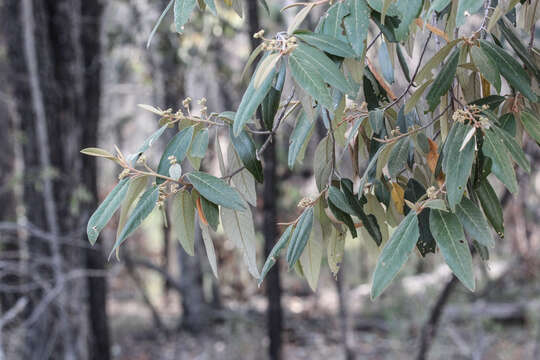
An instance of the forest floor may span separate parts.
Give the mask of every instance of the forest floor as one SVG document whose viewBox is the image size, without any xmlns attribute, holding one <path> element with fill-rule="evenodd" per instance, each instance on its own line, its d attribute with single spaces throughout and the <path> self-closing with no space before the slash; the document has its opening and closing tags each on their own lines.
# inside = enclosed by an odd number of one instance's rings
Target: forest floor
<svg viewBox="0 0 540 360">
<path fill-rule="evenodd" d="M 475 294 L 469 294 L 460 284 L 455 290 L 443 315 L 437 336 L 428 359 L 487 359 L 491 360 L 538 359 L 540 336 L 540 279 L 523 269 L 508 271 L 506 267 L 492 266 L 491 272 L 499 274 Z M 110 311 L 113 317 L 114 353 L 117 360 L 219 359 L 228 360 L 238 359 L 253 360 L 266 359 L 268 340 L 265 333 L 265 300 L 261 291 L 250 297 L 249 302 L 226 298 L 222 299 L 225 310 L 220 311 L 220 320 L 198 336 L 185 331 L 171 331 L 167 334 L 157 331 L 148 308 L 134 296 L 117 296 L 110 302 Z M 386 359 L 415 359 L 419 335 L 423 324 L 441 288 L 449 278 L 445 268 L 426 275 L 403 277 L 399 285 L 392 287 L 378 302 L 370 302 L 367 290 L 369 285 L 361 285 L 349 290 L 347 298 L 349 311 L 349 344 L 355 359 L 379 360 Z M 305 292 L 288 293 L 282 298 L 285 311 L 284 359 L 345 359 L 338 317 L 338 299 L 331 278 L 326 278 L 315 295 Z M 179 320 L 178 297 L 170 295 L 156 306 L 169 329 L 176 329 Z"/>
</svg>

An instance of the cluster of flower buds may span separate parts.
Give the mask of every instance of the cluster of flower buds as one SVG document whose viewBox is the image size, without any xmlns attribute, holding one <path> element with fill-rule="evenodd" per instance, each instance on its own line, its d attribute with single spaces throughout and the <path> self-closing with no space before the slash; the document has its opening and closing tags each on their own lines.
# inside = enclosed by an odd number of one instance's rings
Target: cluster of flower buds
<svg viewBox="0 0 540 360">
<path fill-rule="evenodd" d="M 141 165 L 146 163 L 147 159 L 145 154 L 141 154 L 137 160 L 137 164 L 140 164 Z"/>
<path fill-rule="evenodd" d="M 207 99 L 203 97 L 198 102 L 198 103 L 201 107 L 201 115 L 206 116 L 208 112 L 208 109 L 206 105 L 207 103 Z"/>
<path fill-rule="evenodd" d="M 189 97 L 188 97 L 184 99 L 182 103 L 184 108 L 188 109 L 189 108 L 192 101 L 193 100 Z"/>
<path fill-rule="evenodd" d="M 311 198 L 306 197 L 302 199 L 301 199 L 299 203 L 298 202 L 298 207 L 301 208 L 306 208 L 312 205 L 313 201 Z"/>
<path fill-rule="evenodd" d="M 159 208 L 162 208 L 168 195 L 166 191 L 166 188 L 164 184 L 163 184 L 159 186 L 159 193 L 158 200 L 156 204 Z"/>
<path fill-rule="evenodd" d="M 457 122 L 464 123 L 470 123 L 478 128 L 488 129 L 491 124 L 489 120 L 486 116 L 482 115 L 482 111 L 488 110 L 489 106 L 485 104 L 480 107 L 476 105 L 469 105 L 462 109 L 456 110 L 452 116 L 452 119 Z"/>
<path fill-rule="evenodd" d="M 432 200 L 437 198 L 437 193 L 438 193 L 437 189 L 433 186 L 432 186 L 428 188 L 426 192 L 428 197 L 428 198 Z"/>
<path fill-rule="evenodd" d="M 254 34 L 254 38 L 259 39 L 263 39 L 262 50 L 265 51 L 278 51 L 285 55 L 291 52 L 296 46 L 297 42 L 297 38 L 294 36 L 289 36 L 285 33 L 282 32 L 278 33 L 274 39 L 270 39 L 264 38 L 264 30 L 260 30 L 260 31 Z"/>
<path fill-rule="evenodd" d="M 172 155 L 171 154 L 168 158 L 169 161 L 171 165 L 175 164 L 177 163 L 177 159 L 176 156 Z"/>
</svg>

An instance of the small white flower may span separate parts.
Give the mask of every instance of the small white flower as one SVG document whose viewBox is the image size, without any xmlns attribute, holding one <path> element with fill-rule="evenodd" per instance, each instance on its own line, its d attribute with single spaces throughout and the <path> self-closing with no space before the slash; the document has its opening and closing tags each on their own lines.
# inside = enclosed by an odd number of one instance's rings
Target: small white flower
<svg viewBox="0 0 540 360">
<path fill-rule="evenodd" d="M 179 180 L 182 175 L 182 168 L 180 164 L 176 163 L 172 165 L 171 165 L 169 169 L 169 173 L 170 177 L 177 181 L 178 180 Z"/>
</svg>

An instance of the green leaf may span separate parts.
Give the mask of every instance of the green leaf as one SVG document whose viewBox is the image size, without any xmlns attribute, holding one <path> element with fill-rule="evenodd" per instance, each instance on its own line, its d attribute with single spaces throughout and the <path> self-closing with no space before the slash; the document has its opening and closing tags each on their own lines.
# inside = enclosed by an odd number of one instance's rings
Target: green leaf
<svg viewBox="0 0 540 360">
<path fill-rule="evenodd" d="M 406 164 L 408 159 L 410 146 L 410 142 L 408 137 L 403 137 L 405 138 L 400 139 L 392 149 L 388 163 L 388 169 L 389 173 L 392 178 L 396 178 Z"/>
<path fill-rule="evenodd" d="M 421 0 L 399 0 L 394 4 L 397 8 L 399 15 L 400 22 L 398 27 L 394 30 L 396 37 L 397 41 L 404 41 L 408 36 L 410 27 L 413 21 L 418 18 L 422 9 L 423 1 Z"/>
<path fill-rule="evenodd" d="M 358 57 L 362 56 L 363 52 L 366 47 L 367 36 L 369 28 L 370 10 L 365 1 L 366 0 L 346 0 L 350 11 L 350 15 L 344 18 L 344 23 L 348 38 L 351 45 Z"/>
<path fill-rule="evenodd" d="M 304 275 L 307 280 L 309 285 L 313 291 L 316 291 L 320 273 L 323 250 L 322 228 L 318 221 L 314 221 L 308 241 L 299 259 Z"/>
<path fill-rule="evenodd" d="M 304 112 L 302 112 L 292 133 L 290 139 L 290 143 L 288 155 L 288 165 L 291 170 L 294 166 L 302 150 L 309 139 L 312 133 L 314 126 L 314 122 L 312 122 Z"/>
<path fill-rule="evenodd" d="M 482 152 L 493 161 L 491 169 L 493 174 L 506 186 L 511 193 L 518 193 L 518 185 L 512 161 L 506 148 L 504 139 L 491 129 L 487 129 L 484 133 L 484 139 L 482 147 Z"/>
<path fill-rule="evenodd" d="M 235 187 L 246 201 L 253 206 L 257 206 L 257 200 L 256 187 L 255 180 L 252 174 L 248 170 L 244 169 L 233 175 L 231 180 Z M 227 160 L 228 164 L 228 173 L 231 174 L 236 171 L 241 167 L 242 163 L 232 145 L 231 145 L 228 150 L 227 154 L 228 158 Z"/>
<path fill-rule="evenodd" d="M 166 15 L 170 10 L 175 0 L 171 0 L 166 7 L 158 19 L 151 32 L 147 41 L 146 47 L 147 49 L 150 47 L 152 40 L 155 35 L 156 32 Z"/>
<path fill-rule="evenodd" d="M 428 61 L 424 66 L 418 73 L 416 77 L 416 82 L 420 83 L 425 80 L 433 78 L 432 70 L 444 61 L 444 60 L 448 55 L 456 46 L 462 39 L 457 39 L 448 43 L 443 47 L 432 57 Z"/>
<path fill-rule="evenodd" d="M 292 35 L 293 33 L 305 19 L 310 12 L 313 8 L 315 4 L 311 3 L 307 3 L 304 8 L 299 11 L 294 18 L 290 24 L 287 31 L 287 34 Z"/>
<path fill-rule="evenodd" d="M 382 74 L 385 80 L 390 84 L 394 84 L 394 69 L 392 61 L 390 58 L 390 54 L 387 45 L 387 43 L 383 41 L 379 49 L 378 56 L 379 64 L 381 68 Z"/>
<path fill-rule="evenodd" d="M 515 162 L 523 169 L 528 173 L 532 172 L 530 163 L 525 154 L 523 150 L 514 138 L 506 131 L 496 126 L 492 126 L 491 129 L 498 137 L 502 139 L 508 151 Z"/>
<path fill-rule="evenodd" d="M 177 193 L 173 199 L 172 208 L 172 221 L 175 232 L 178 239 L 183 248 L 189 256 L 194 256 L 195 252 L 194 245 L 195 234 L 194 236 L 195 216 L 195 210 L 191 193 L 184 190 Z"/>
<path fill-rule="evenodd" d="M 131 155 L 128 159 L 132 164 L 134 166 L 139 157 L 153 145 L 161 136 L 168 127 L 168 124 L 165 124 L 144 141 L 144 143 L 138 149 L 135 154 Z"/>
<path fill-rule="evenodd" d="M 534 74 L 536 78 L 540 81 L 540 70 L 536 64 L 534 58 L 532 58 L 531 54 L 518 38 L 518 37 L 510 27 L 508 27 L 512 25 L 507 24 L 507 20 L 503 18 L 498 22 L 501 32 L 512 48 L 521 60 Z"/>
<path fill-rule="evenodd" d="M 268 93 L 264 99 L 261 105 L 261 114 L 264 126 L 268 130 L 273 130 L 274 122 L 275 117 L 279 108 L 283 87 L 285 82 L 286 74 L 286 66 L 285 61 L 283 61 L 275 83 L 270 89 Z"/>
<path fill-rule="evenodd" d="M 273 80 L 276 71 L 274 67 L 259 88 L 255 88 L 254 84 L 255 78 L 251 79 L 250 83 L 243 96 L 240 104 L 236 113 L 233 126 L 234 134 L 238 137 L 244 126 L 251 118 L 255 113 L 257 109 L 264 99 L 271 88 Z M 259 66 L 264 59 L 259 63 Z"/>
<path fill-rule="evenodd" d="M 336 186 L 330 186 L 328 193 L 328 200 L 335 206 L 342 211 L 350 215 L 356 215 L 357 212 L 353 209 L 344 193 L 340 191 Z"/>
<path fill-rule="evenodd" d="M 481 48 L 484 52 L 496 65 L 500 72 L 510 85 L 519 91 L 532 102 L 538 102 L 538 97 L 530 87 L 530 78 L 518 62 L 510 55 L 501 48 L 484 40 L 479 40 Z"/>
<path fill-rule="evenodd" d="M 332 233 L 328 242 L 327 250 L 327 254 L 328 264 L 333 275 L 337 276 L 340 266 L 343 260 L 344 253 L 345 247 L 345 237 L 346 233 L 341 231 L 337 232 L 333 226 L 332 229 Z"/>
<path fill-rule="evenodd" d="M 372 157 L 369 162 L 364 173 L 364 174 L 360 180 L 358 190 L 358 194 L 362 194 L 365 186 L 368 180 L 368 174 L 372 172 L 376 167 L 378 159 L 381 153 L 385 147 L 383 146 L 382 145 Z"/>
<path fill-rule="evenodd" d="M 185 158 L 189 149 L 192 139 L 194 131 L 194 125 L 184 129 L 174 136 L 167 145 L 165 150 L 161 157 L 157 170 L 158 174 L 166 176 L 169 176 L 169 169 L 171 165 L 171 161 L 169 159 L 170 156 L 174 156 L 176 159 L 176 163 L 181 163 Z M 157 184 L 162 184 L 165 180 L 161 178 L 156 179 Z"/>
<path fill-rule="evenodd" d="M 456 21 L 456 26 L 462 26 L 465 22 L 466 18 L 470 15 L 476 13 L 482 6 L 485 0 L 460 0 L 458 5 Z"/>
<path fill-rule="evenodd" d="M 475 282 L 472 261 L 472 256 L 461 225 L 457 216 L 451 213 L 438 210 L 431 210 L 430 217 L 430 229 L 437 243 L 446 262 L 452 271 L 461 282 L 471 291 L 475 291 Z"/>
<path fill-rule="evenodd" d="M 347 41 L 347 38 L 344 34 L 343 21 L 345 16 L 349 15 L 350 13 L 349 7 L 347 2 L 336 2 L 330 7 L 326 13 L 326 18 L 321 18 L 324 19 L 323 27 L 321 32 L 334 38 L 338 39 L 342 41 Z"/>
<path fill-rule="evenodd" d="M 443 151 L 443 170 L 446 175 L 446 180 L 447 196 L 450 209 L 455 210 L 456 205 L 460 202 L 466 187 L 467 182 L 470 176 L 475 154 L 475 145 L 474 141 L 469 141 L 465 147 L 461 149 L 464 139 L 472 128 L 470 125 L 466 125 L 458 122 L 455 122 L 448 136 Z"/>
<path fill-rule="evenodd" d="M 366 0 L 370 7 L 376 11 L 382 14 L 383 12 L 388 16 L 400 16 L 400 13 L 395 3 L 389 2 L 389 0 Z M 395 0 L 391 0 L 390 1 L 394 1 Z"/>
<path fill-rule="evenodd" d="M 287 260 L 289 268 L 293 268 L 303 252 L 309 238 L 313 224 L 314 212 L 312 207 L 306 208 L 298 220 L 291 237 L 289 245 L 287 251 Z"/>
<path fill-rule="evenodd" d="M 154 186 L 150 188 L 143 194 L 127 220 L 125 226 L 115 242 L 114 246 L 109 255 L 109 259 L 115 251 L 117 251 L 126 238 L 133 233 L 138 226 L 148 217 L 155 207 L 158 200 L 159 192 L 159 186 Z"/>
<path fill-rule="evenodd" d="M 470 199 L 463 197 L 461 203 L 456 206 L 456 214 L 465 229 L 470 236 L 481 244 L 490 248 L 494 248 L 495 243 L 491 235 L 487 221 L 480 210 Z"/>
<path fill-rule="evenodd" d="M 495 230 L 499 236 L 504 237 L 504 224 L 502 208 L 499 200 L 495 192 L 488 181 L 485 179 L 477 185 L 474 190 L 478 198 L 486 216 L 488 220 Z"/>
<path fill-rule="evenodd" d="M 257 158 L 255 145 L 249 134 L 243 130 L 239 132 L 237 136 L 235 136 L 232 126 L 230 129 L 230 138 L 236 152 L 242 161 L 246 168 L 254 177 L 261 184 L 264 180 L 263 170 L 261 162 Z M 234 171 L 233 168 L 229 170 Z"/>
<path fill-rule="evenodd" d="M 203 214 L 211 228 L 216 232 L 219 225 L 219 207 L 202 196 L 200 196 L 201 206 Z"/>
<path fill-rule="evenodd" d="M 196 171 L 186 174 L 186 176 L 196 190 L 204 197 L 214 203 L 230 209 L 239 210 L 243 210 L 246 208 L 242 199 L 237 191 L 229 186 L 224 181 L 213 176 L 202 172 Z"/>
<path fill-rule="evenodd" d="M 311 68 L 315 72 L 321 75 L 322 79 L 329 84 L 347 94 L 353 94 L 354 90 L 344 76 L 336 64 L 321 51 L 309 45 L 303 43 L 299 43 L 291 55 L 291 57 L 298 59 L 298 61 L 303 63 L 306 67 Z"/>
<path fill-rule="evenodd" d="M 315 151 L 313 163 L 314 172 L 316 184 L 319 191 L 322 191 L 326 187 L 329 182 L 330 177 L 332 170 L 333 144 L 330 136 L 326 136 L 318 145 Z"/>
<path fill-rule="evenodd" d="M 404 112 L 407 113 L 411 112 L 414 108 L 422 96 L 426 89 L 433 81 L 433 79 L 430 79 L 423 84 L 418 88 L 416 90 L 411 96 L 407 102 L 404 109 Z"/>
<path fill-rule="evenodd" d="M 114 160 L 116 157 L 112 154 L 105 150 L 98 148 L 93 147 L 89 147 L 89 148 L 82 149 L 80 152 L 83 154 L 91 156 L 107 158 L 107 159 Z"/>
<path fill-rule="evenodd" d="M 355 238 L 358 236 L 354 223 L 351 216 L 347 213 L 341 210 L 330 201 L 328 201 L 328 206 L 331 212 L 335 217 L 337 220 L 343 222 L 348 228 L 350 232 L 352 237 Z"/>
<path fill-rule="evenodd" d="M 472 46 L 470 49 L 470 54 L 473 62 L 478 68 L 480 72 L 486 79 L 489 82 L 494 86 L 499 94 L 501 90 L 501 81 L 500 74 L 496 65 L 480 48 L 476 46 Z"/>
<path fill-rule="evenodd" d="M 203 128 L 196 134 L 193 140 L 190 153 L 192 157 L 199 158 L 204 158 L 206 154 L 208 148 L 209 140 L 209 132 L 207 128 Z"/>
<path fill-rule="evenodd" d="M 526 109 L 522 111 L 520 119 L 525 129 L 529 136 L 539 144 L 540 144 L 540 120 L 530 109 Z"/>
<path fill-rule="evenodd" d="M 214 0 L 204 0 L 204 2 L 212 12 L 216 17 L 217 15 L 217 11 L 216 7 L 215 2 Z"/>
<path fill-rule="evenodd" d="M 256 247 L 257 243 L 252 215 L 250 210 L 238 211 L 224 208 L 221 213 L 222 225 L 227 236 L 235 245 L 235 246 L 242 254 L 242 256 L 250 274 L 257 279 L 260 279 L 256 258 Z"/>
<path fill-rule="evenodd" d="M 375 299 L 386 289 L 405 263 L 413 250 L 417 242 L 419 237 L 418 218 L 415 212 L 410 212 L 402 221 L 394 232 L 382 251 L 378 259 L 373 276 L 371 292 L 371 298 Z"/>
<path fill-rule="evenodd" d="M 148 176 L 140 176 L 131 179 L 129 183 L 129 187 L 127 193 L 124 200 L 123 200 L 117 227 L 117 237 L 119 236 L 126 223 L 129 214 L 139 197 L 144 191 L 147 185 L 148 181 Z"/>
<path fill-rule="evenodd" d="M 259 0 L 259 2 L 263 7 L 266 11 L 269 16 L 270 14 L 270 10 L 266 1 L 267 0 Z"/>
<path fill-rule="evenodd" d="M 95 244 L 100 233 L 120 206 L 128 191 L 129 185 L 129 178 L 125 178 L 118 183 L 99 206 L 89 219 L 87 226 L 87 235 L 90 242 L 93 246 Z"/>
<path fill-rule="evenodd" d="M 276 66 L 278 62 L 281 58 L 281 53 L 271 53 L 262 60 L 257 70 L 254 75 L 254 86 L 257 90 L 264 82 L 268 78 L 270 74 L 275 74 Z"/>
<path fill-rule="evenodd" d="M 273 248 L 268 256 L 262 269 L 260 277 L 258 282 L 258 286 L 260 286 L 267 274 L 270 270 L 277 262 L 277 258 L 282 249 L 286 246 L 290 239 L 293 231 L 293 225 L 289 225 Z"/>
<path fill-rule="evenodd" d="M 451 87 L 454 80 L 459 60 L 459 52 L 457 48 L 449 57 L 448 60 L 439 73 L 435 79 L 426 97 L 426 99 L 429 105 L 429 110 L 432 111 L 435 109 L 440 102 L 440 98 L 448 92 Z"/>
<path fill-rule="evenodd" d="M 350 44 L 330 35 L 308 32 L 298 32 L 294 34 L 296 37 L 317 48 L 327 53 L 344 58 L 349 57 L 355 57 L 356 55 Z"/>
<path fill-rule="evenodd" d="M 210 234 L 208 225 L 205 225 L 199 222 L 199 227 L 200 225 L 204 245 L 209 263 L 213 273 L 216 278 L 218 278 L 217 265 L 217 260 L 213 243 Z"/>
<path fill-rule="evenodd" d="M 194 9 L 196 5 L 196 0 L 175 0 L 174 11 L 174 19 L 176 31 L 181 34 L 183 33 L 183 29 L 184 25 L 188 22 Z"/>
</svg>

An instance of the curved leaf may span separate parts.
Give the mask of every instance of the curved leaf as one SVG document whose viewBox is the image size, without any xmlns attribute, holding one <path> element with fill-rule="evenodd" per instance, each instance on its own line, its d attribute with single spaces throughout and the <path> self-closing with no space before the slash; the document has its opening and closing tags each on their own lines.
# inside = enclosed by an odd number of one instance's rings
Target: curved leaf
<svg viewBox="0 0 540 360">
<path fill-rule="evenodd" d="M 180 243 L 188 255 L 194 256 L 195 252 L 194 245 L 195 233 L 194 225 L 195 227 L 195 211 L 192 196 L 189 192 L 184 190 L 177 193 L 173 199 L 172 208 L 172 219 L 173 227 Z"/>
<path fill-rule="evenodd" d="M 305 209 L 300 217 L 297 222 L 292 235 L 290 241 L 287 251 L 287 261 L 290 269 L 292 269 L 302 254 L 309 238 L 313 224 L 314 212 L 313 207 L 308 207 L 310 208 Z"/>
<path fill-rule="evenodd" d="M 261 162 L 257 159 L 256 152 L 257 151 L 254 143 L 251 137 L 247 132 L 243 130 L 235 137 L 232 126 L 230 129 L 230 138 L 236 152 L 248 171 L 250 172 L 259 183 L 262 183 L 264 180 L 263 170 Z M 229 170 L 234 171 L 234 168 Z"/>
<path fill-rule="evenodd" d="M 186 174 L 188 179 L 196 190 L 204 197 L 214 203 L 223 206 L 223 207 L 238 210 L 244 210 L 246 207 L 244 202 L 237 191 L 228 185 L 222 180 L 208 174 L 196 171 Z"/>
<path fill-rule="evenodd" d="M 282 249 L 286 246 L 290 239 L 293 231 L 293 225 L 289 225 L 284 232 L 276 244 L 275 244 L 267 258 L 261 272 L 260 278 L 258 282 L 259 287 L 261 285 L 265 277 L 270 270 L 275 264 L 277 262 L 277 258 Z"/>
<path fill-rule="evenodd" d="M 488 223 L 479 209 L 470 199 L 463 197 L 462 202 L 456 206 L 456 214 L 462 224 L 469 235 L 481 244 L 490 248 L 494 247 L 495 243 L 489 229 Z"/>
<path fill-rule="evenodd" d="M 190 145 L 192 141 L 194 130 L 194 125 L 184 129 L 174 136 L 167 145 L 165 150 L 161 157 L 157 170 L 158 174 L 166 176 L 169 176 L 169 169 L 171 165 L 171 161 L 169 159 L 170 156 L 174 156 L 177 163 L 181 163 L 185 158 L 189 149 Z M 157 184 L 162 184 L 165 180 L 161 178 L 156 179 Z"/>
<path fill-rule="evenodd" d="M 183 29 L 184 25 L 188 22 L 194 9 L 196 5 L 196 0 L 175 0 L 174 11 L 174 19 L 176 31 L 181 34 L 183 33 Z"/>
</svg>

